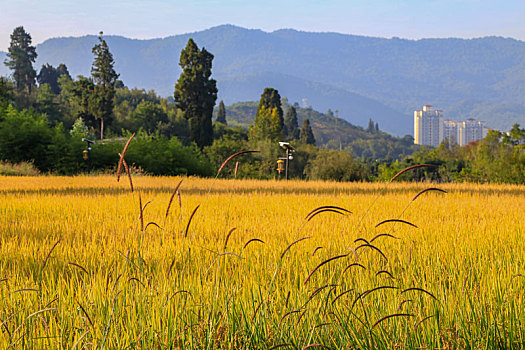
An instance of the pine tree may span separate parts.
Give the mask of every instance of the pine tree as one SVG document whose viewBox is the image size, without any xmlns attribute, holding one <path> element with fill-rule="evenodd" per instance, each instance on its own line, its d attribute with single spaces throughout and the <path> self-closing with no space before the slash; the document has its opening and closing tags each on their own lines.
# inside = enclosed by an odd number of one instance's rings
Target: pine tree
<svg viewBox="0 0 525 350">
<path fill-rule="evenodd" d="M 281 106 L 281 99 L 278 91 L 272 88 L 266 88 L 261 96 L 254 123 L 251 128 L 251 135 L 252 139 L 257 140 L 270 139 L 268 140 L 276 141 L 284 137 L 284 127 L 283 112 Z"/>
<path fill-rule="evenodd" d="M 296 109 L 292 106 L 290 106 L 287 111 L 286 116 L 284 120 L 284 127 L 286 134 L 288 140 L 295 140 L 299 139 L 300 132 L 298 124 Z"/>
<path fill-rule="evenodd" d="M 58 80 L 61 76 L 66 74 L 70 77 L 66 66 L 62 63 L 57 69 L 48 64 L 44 64 L 41 68 L 37 78 L 39 85 L 48 84 L 55 95 L 60 93 L 60 86 Z"/>
<path fill-rule="evenodd" d="M 218 122 L 227 125 L 226 114 L 225 106 L 222 100 L 221 100 L 219 104 L 217 113 L 216 122 Z"/>
<path fill-rule="evenodd" d="M 366 131 L 370 133 L 374 133 L 375 127 L 375 125 L 372 119 L 370 118 L 369 117 L 368 127 L 367 125 Z"/>
<path fill-rule="evenodd" d="M 92 66 L 91 73 L 95 86 L 95 92 L 92 100 L 94 104 L 92 110 L 96 119 L 100 120 L 100 138 L 103 139 L 104 123 L 110 124 L 113 111 L 115 90 L 115 85 L 116 81 L 119 76 L 114 69 L 114 60 L 112 55 L 106 42 L 102 37 L 103 33 L 101 31 L 98 40 L 99 38 L 99 43 L 93 47 L 92 52 L 95 57 Z"/>
<path fill-rule="evenodd" d="M 190 37 L 185 49 L 181 52 L 179 64 L 183 70 L 175 86 L 174 98 L 177 107 L 183 111 L 185 118 L 189 120 L 190 128 L 190 137 L 200 148 L 209 145 L 213 142 L 213 133 L 212 118 L 213 110 L 217 97 L 217 89 L 215 80 L 211 79 L 213 55 L 204 48 L 201 51 Z"/>
<path fill-rule="evenodd" d="M 35 84 L 36 72 L 32 65 L 35 61 L 37 57 L 36 48 L 31 46 L 32 40 L 30 34 L 26 32 L 22 26 L 16 27 L 10 37 L 11 39 L 10 45 L 5 63 L 6 66 L 13 71 L 13 77 L 15 81 L 17 90 L 20 91 L 26 90 L 27 94 L 31 94 L 32 88 Z"/>
<path fill-rule="evenodd" d="M 310 125 L 309 119 L 303 119 L 302 127 L 300 133 L 300 142 L 304 144 L 313 145 L 317 144 L 316 143 L 316 142 L 312 129 Z"/>
</svg>

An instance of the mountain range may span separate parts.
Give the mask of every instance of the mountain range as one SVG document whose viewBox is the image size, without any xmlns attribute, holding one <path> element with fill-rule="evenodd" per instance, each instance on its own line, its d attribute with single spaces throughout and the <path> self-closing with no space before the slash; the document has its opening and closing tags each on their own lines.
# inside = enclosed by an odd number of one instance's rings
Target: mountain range
<svg viewBox="0 0 525 350">
<path fill-rule="evenodd" d="M 258 100 L 265 87 L 274 87 L 292 103 L 296 102 L 305 107 L 311 106 L 318 110 L 332 109 L 340 117 L 356 125 L 366 126 L 370 117 L 379 124 L 381 129 L 397 135 L 412 134 L 412 111 L 427 103 L 442 109 L 446 118 L 462 120 L 472 117 L 486 122 L 487 126 L 508 131 L 514 122 L 525 126 L 525 42 L 507 38 L 489 37 L 474 39 L 430 39 L 414 40 L 377 38 L 333 33 L 314 33 L 285 29 L 272 32 L 223 25 L 202 31 L 172 36 L 160 39 L 139 40 L 115 36 L 104 36 L 116 61 L 115 67 L 126 86 L 154 90 L 162 96 L 172 95 L 174 84 L 181 71 L 178 62 L 180 53 L 189 38 L 193 38 L 199 47 L 204 47 L 214 55 L 213 77 L 218 81 L 219 96 L 226 104 Z M 97 36 L 88 35 L 81 37 L 54 38 L 37 45 L 38 57 L 34 67 L 47 63 L 54 65 L 66 63 L 72 75 L 89 75 L 93 57 L 90 50 L 97 42 Z M 6 67 L 0 64 L 0 75 L 8 75 Z M 0 53 L 0 60 L 4 61 L 5 53 Z"/>
</svg>

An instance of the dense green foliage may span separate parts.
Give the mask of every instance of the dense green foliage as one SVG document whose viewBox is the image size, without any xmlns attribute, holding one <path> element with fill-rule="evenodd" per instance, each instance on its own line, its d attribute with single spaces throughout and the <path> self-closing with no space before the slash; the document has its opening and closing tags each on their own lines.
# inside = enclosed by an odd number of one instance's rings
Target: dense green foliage
<svg viewBox="0 0 525 350">
<path fill-rule="evenodd" d="M 225 125 L 227 125 L 226 114 L 225 106 L 223 101 L 221 100 L 218 107 L 217 113 L 216 122 L 221 123 Z"/>
<path fill-rule="evenodd" d="M 126 157 L 131 167 L 150 174 L 167 175 L 185 174 L 211 176 L 229 155 L 246 149 L 259 150 L 254 154 L 244 155 L 236 171 L 237 177 L 272 178 L 277 177 L 276 160 L 285 156 L 277 141 L 289 141 L 295 150 L 289 164 L 289 178 L 332 179 L 340 181 L 386 180 L 405 167 L 420 163 L 438 164 L 438 169 L 423 169 L 404 176 L 406 180 L 468 181 L 525 183 L 525 131 L 516 124 L 508 135 L 493 131 L 483 140 L 461 147 L 454 144 L 443 144 L 435 150 L 415 146 L 410 136 L 398 138 L 381 131 L 379 124 L 370 118 L 366 129 L 351 124 L 337 117 L 330 109 L 325 113 L 299 107 L 298 102 L 292 105 L 273 88 L 265 88 L 259 102 L 245 102 L 227 106 L 221 101 L 217 109 L 217 122 L 213 125 L 211 120 L 217 92 L 215 81 L 210 78 L 213 55 L 190 40 L 180 59 L 185 69 L 176 85 L 175 98 L 162 98 L 152 90 L 130 89 L 117 79 L 113 57 L 106 42 L 101 37 L 93 49 L 95 59 L 91 77 L 71 78 L 65 65 L 43 65 L 38 76 L 39 85 L 29 89 L 17 89 L 16 81 L 0 78 L 0 160 L 4 164 L 32 164 L 36 171 L 64 174 L 73 174 L 89 170 L 104 171 L 114 168 L 124 142 L 135 131 L 137 135 Z M 88 163 L 82 156 L 86 145 L 81 138 L 93 139 L 102 133 L 98 120 L 111 120 L 105 127 L 106 139 L 92 145 Z M 220 176 L 229 176 L 236 165 L 231 163 Z"/>
<path fill-rule="evenodd" d="M 38 74 L 37 79 L 39 85 L 48 84 L 52 90 L 53 94 L 59 94 L 60 92 L 59 78 L 63 75 L 65 75 L 70 78 L 71 77 L 67 68 L 65 64 L 61 64 L 56 68 L 48 64 L 44 64 L 41 68 Z"/>
<path fill-rule="evenodd" d="M 313 133 L 312 129 L 310 125 L 309 119 L 305 118 L 306 119 L 303 119 L 302 127 L 300 131 L 299 140 L 301 143 L 311 145 L 315 145 L 316 143 L 315 137 Z"/>
<path fill-rule="evenodd" d="M 37 55 L 35 47 L 31 45 L 32 41 L 30 34 L 26 32 L 22 26 L 15 28 L 12 34 L 7 56 L 5 63 L 13 72 L 13 77 L 18 91 L 25 90 L 30 94 L 33 86 L 35 85 L 36 72 L 32 65 L 35 62 Z"/>
<path fill-rule="evenodd" d="M 404 40 L 397 38 L 387 39 L 328 33 L 308 33 L 291 30 L 282 30 L 269 33 L 231 26 L 220 26 L 191 34 L 193 40 L 216 54 L 213 71 L 221 90 L 220 95 L 227 105 L 237 101 L 257 100 L 265 86 L 277 87 L 281 95 L 300 103 L 303 97 L 317 110 L 339 109 L 339 117 L 365 128 L 370 118 L 379 123 L 380 129 L 401 136 L 412 132 L 412 111 L 426 103 L 434 104 L 445 111 L 445 116 L 464 120 L 470 117 L 486 121 L 488 126 L 500 130 L 509 130 L 514 123 L 524 124 L 523 94 L 525 42 L 508 38 L 490 37 L 467 40 L 450 38 L 444 39 Z M 115 57 L 127 57 L 118 61 L 118 69 L 127 85 L 153 89 L 162 96 L 172 95 L 174 79 L 181 71 L 173 63 L 173 55 L 185 47 L 189 35 L 183 34 L 162 39 L 136 40 L 113 36 L 106 37 Z M 61 62 L 66 64 L 73 76 L 86 72 L 93 61 L 89 51 L 97 40 L 96 35 L 74 38 L 52 38 L 38 46 L 38 67 L 49 62 L 55 66 Z"/>
<path fill-rule="evenodd" d="M 115 85 L 119 74 L 116 73 L 114 69 L 114 60 L 112 55 L 106 42 L 102 37 L 102 31 L 99 37 L 99 43 L 93 47 L 92 52 L 94 56 L 94 59 L 91 72 L 95 86 L 94 93 L 92 97 L 92 109 L 95 119 L 100 120 L 100 139 L 104 139 L 104 125 L 110 123 L 113 112 L 115 89 Z"/>
<path fill-rule="evenodd" d="M 190 37 L 185 49 L 181 52 L 179 64 L 183 70 L 175 86 L 174 98 L 177 107 L 184 113 L 184 117 L 189 120 L 190 130 L 190 138 L 194 142 L 201 148 L 211 144 L 213 140 L 212 114 L 218 92 L 215 79 L 211 79 L 213 55 L 204 48 L 201 51 Z"/>
<path fill-rule="evenodd" d="M 253 124 L 250 131 L 250 136 L 253 141 L 264 140 L 269 140 L 276 142 L 284 138 L 284 128 L 283 111 L 281 105 L 281 98 L 278 91 L 272 88 L 265 88 L 258 105 Z"/>
<path fill-rule="evenodd" d="M 300 135 L 300 130 L 298 124 L 297 113 L 295 108 L 296 107 L 290 106 L 286 112 L 286 116 L 284 120 L 284 132 L 287 139 L 288 140 L 298 140 Z"/>
</svg>

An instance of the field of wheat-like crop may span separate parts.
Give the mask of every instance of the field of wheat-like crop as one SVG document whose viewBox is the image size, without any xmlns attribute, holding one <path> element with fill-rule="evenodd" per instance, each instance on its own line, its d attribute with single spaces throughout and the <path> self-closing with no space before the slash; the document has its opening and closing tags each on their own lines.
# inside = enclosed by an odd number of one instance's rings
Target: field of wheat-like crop
<svg viewBox="0 0 525 350">
<path fill-rule="evenodd" d="M 174 191 L 182 178 L 134 177 L 134 193 L 125 178 L 98 176 L 58 177 L 0 177 L 0 348 L 129 349 L 260 349 L 525 348 L 525 251 L 524 188 L 518 186 L 459 184 L 349 183 L 183 179 L 178 192 Z M 415 195 L 431 186 L 440 190 L 431 190 Z"/>
</svg>

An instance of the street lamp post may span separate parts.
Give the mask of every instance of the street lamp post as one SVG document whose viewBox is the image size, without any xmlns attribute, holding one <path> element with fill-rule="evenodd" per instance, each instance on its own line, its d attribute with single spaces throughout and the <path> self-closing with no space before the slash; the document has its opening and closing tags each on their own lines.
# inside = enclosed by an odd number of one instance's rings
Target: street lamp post
<svg viewBox="0 0 525 350">
<path fill-rule="evenodd" d="M 295 152 L 295 147 L 291 146 L 289 142 L 279 142 L 280 147 L 286 150 L 286 157 L 279 158 L 279 161 L 284 161 L 285 165 L 285 179 L 288 180 L 288 175 L 289 161 L 294 159 L 292 153 Z M 283 172 L 281 170 L 279 173 Z"/>
<path fill-rule="evenodd" d="M 94 141 L 84 138 L 82 138 L 82 142 L 86 142 L 87 143 L 87 147 L 86 150 L 83 151 L 83 159 L 86 160 L 87 164 L 88 173 L 90 173 L 91 169 L 91 161 L 89 153 L 91 150 L 91 144 L 94 144 Z"/>
</svg>

